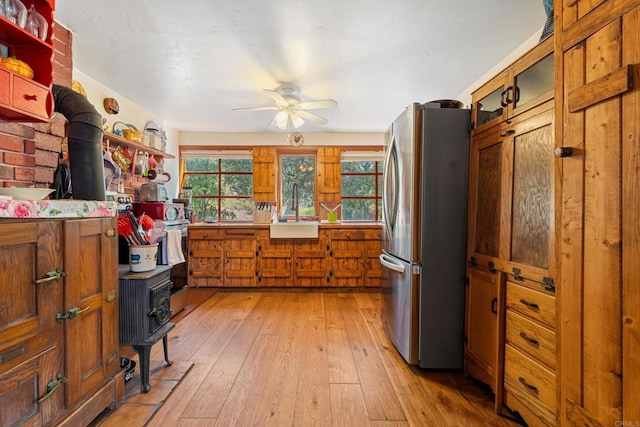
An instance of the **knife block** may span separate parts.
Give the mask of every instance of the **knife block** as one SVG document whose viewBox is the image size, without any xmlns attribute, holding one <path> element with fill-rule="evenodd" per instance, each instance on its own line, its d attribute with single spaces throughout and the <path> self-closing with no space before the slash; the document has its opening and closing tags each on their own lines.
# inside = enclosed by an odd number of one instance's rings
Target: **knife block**
<svg viewBox="0 0 640 427">
<path fill-rule="evenodd" d="M 255 204 L 253 216 L 253 224 L 267 224 L 271 223 L 272 214 L 275 206 L 270 202 L 259 202 Z"/>
</svg>

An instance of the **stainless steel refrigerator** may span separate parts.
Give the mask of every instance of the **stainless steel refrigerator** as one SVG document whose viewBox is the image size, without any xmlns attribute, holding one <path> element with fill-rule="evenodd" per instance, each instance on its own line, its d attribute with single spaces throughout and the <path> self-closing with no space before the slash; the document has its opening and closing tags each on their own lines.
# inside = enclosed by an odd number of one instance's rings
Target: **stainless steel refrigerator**
<svg viewBox="0 0 640 427">
<path fill-rule="evenodd" d="M 399 352 L 408 362 L 424 368 L 443 369 L 461 369 L 463 365 L 463 331 L 469 139 L 470 110 L 451 108 L 441 108 L 439 103 L 412 104 L 393 122 L 386 135 L 387 141 L 383 182 L 383 249 L 380 259 L 385 271 L 383 322 L 387 334 Z"/>
</svg>

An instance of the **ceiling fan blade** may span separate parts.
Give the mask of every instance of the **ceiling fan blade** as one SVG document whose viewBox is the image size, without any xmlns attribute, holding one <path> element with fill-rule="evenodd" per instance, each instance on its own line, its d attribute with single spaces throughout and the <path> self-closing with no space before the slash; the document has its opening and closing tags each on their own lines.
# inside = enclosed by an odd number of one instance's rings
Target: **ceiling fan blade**
<svg viewBox="0 0 640 427">
<path fill-rule="evenodd" d="M 274 106 L 270 106 L 272 107 L 253 107 L 237 108 L 233 108 L 232 111 L 253 110 L 251 111 L 268 110 L 278 110 L 281 108 Z"/>
<path fill-rule="evenodd" d="M 275 100 L 277 105 L 288 105 L 288 101 L 279 93 L 277 91 L 268 89 L 264 89 L 264 92 L 268 94 L 271 98 Z"/>
<path fill-rule="evenodd" d="M 322 125 L 327 124 L 328 120 L 320 116 L 310 112 L 302 110 L 298 110 L 297 109 L 296 114 L 304 119 L 311 121 L 318 124 Z"/>
<path fill-rule="evenodd" d="M 310 101 L 299 103 L 297 107 L 304 109 L 314 109 L 333 108 L 338 106 L 337 102 L 332 99 L 324 99 L 322 100 L 318 100 Z"/>
</svg>

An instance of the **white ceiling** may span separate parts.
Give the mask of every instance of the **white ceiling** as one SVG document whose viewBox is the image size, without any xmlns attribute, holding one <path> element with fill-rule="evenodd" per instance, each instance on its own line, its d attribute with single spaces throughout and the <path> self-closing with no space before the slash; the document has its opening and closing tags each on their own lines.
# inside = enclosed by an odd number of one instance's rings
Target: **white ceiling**
<svg viewBox="0 0 640 427">
<path fill-rule="evenodd" d="M 235 107 L 270 106 L 274 103 L 262 90 L 276 88 L 282 82 L 293 82 L 300 87 L 302 101 L 331 98 L 338 102 L 338 108 L 313 111 L 330 120 L 324 127 L 307 122 L 299 130 L 305 132 L 381 132 L 410 103 L 457 97 L 480 77 L 543 26 L 546 17 L 540 0 L 137 0 L 56 0 L 56 19 L 73 32 L 74 67 L 154 114 L 179 131 L 254 132 L 279 131 L 269 125 L 274 115 L 273 111 L 231 111 Z"/>
</svg>

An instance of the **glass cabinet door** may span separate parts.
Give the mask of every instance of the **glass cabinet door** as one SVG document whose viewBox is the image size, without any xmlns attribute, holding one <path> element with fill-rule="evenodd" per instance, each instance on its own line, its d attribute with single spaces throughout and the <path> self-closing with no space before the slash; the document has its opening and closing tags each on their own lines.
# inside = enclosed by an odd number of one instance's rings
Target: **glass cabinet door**
<svg viewBox="0 0 640 427">
<path fill-rule="evenodd" d="M 493 120 L 502 117 L 504 109 L 506 105 L 504 102 L 504 90 L 502 86 L 489 94 L 478 101 L 476 105 L 477 115 L 476 127 L 480 126 Z"/>
<path fill-rule="evenodd" d="M 515 75 L 514 84 L 515 84 L 514 103 L 514 109 L 518 108 L 553 90 L 554 80 L 554 66 L 553 53 L 546 56 L 542 59 L 520 73 Z"/>
</svg>

